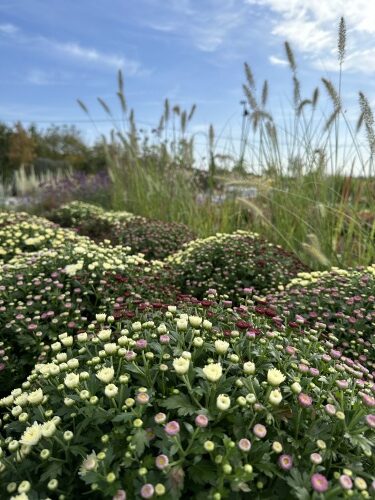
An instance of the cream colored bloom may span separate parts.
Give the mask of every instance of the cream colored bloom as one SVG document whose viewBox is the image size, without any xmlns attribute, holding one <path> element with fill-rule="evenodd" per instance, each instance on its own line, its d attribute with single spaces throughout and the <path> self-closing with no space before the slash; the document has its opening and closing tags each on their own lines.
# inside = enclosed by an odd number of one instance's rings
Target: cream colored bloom
<svg viewBox="0 0 375 500">
<path fill-rule="evenodd" d="M 228 342 L 220 340 L 216 340 L 214 344 L 215 345 L 215 349 L 217 353 L 222 355 L 226 353 L 228 350 L 230 344 Z"/>
<path fill-rule="evenodd" d="M 104 367 L 97 372 L 96 375 L 97 378 L 104 383 L 108 384 L 109 383 L 113 380 L 114 376 L 114 371 L 113 367 Z"/>
<path fill-rule="evenodd" d="M 184 358 L 185 357 L 178 357 L 180 358 L 175 358 L 173 362 L 173 366 L 177 374 L 182 375 L 186 374 L 187 373 L 189 369 L 190 362 L 189 360 Z"/>
<path fill-rule="evenodd" d="M 272 390 L 269 396 L 269 401 L 271 404 L 276 406 L 279 405 L 282 400 L 282 395 L 280 390 L 278 389 Z"/>
<path fill-rule="evenodd" d="M 118 391 L 118 387 L 114 384 L 108 384 L 105 388 L 105 395 L 109 398 L 113 398 L 117 395 Z"/>
<path fill-rule="evenodd" d="M 36 422 L 34 422 L 32 426 L 28 427 L 24 432 L 20 440 L 20 443 L 23 444 L 31 446 L 35 445 L 38 443 L 42 436 L 42 426 Z"/>
<path fill-rule="evenodd" d="M 96 470 L 98 466 L 98 462 L 96 453 L 93 450 L 92 453 L 86 456 L 81 465 L 79 470 L 79 474 L 82 478 L 87 472 Z"/>
<path fill-rule="evenodd" d="M 34 404 L 36 405 L 40 404 L 43 400 L 43 396 L 44 397 L 42 389 L 38 389 L 28 394 L 27 399 L 27 400 L 30 404 Z"/>
<path fill-rule="evenodd" d="M 192 327 L 197 328 L 202 324 L 202 318 L 198 316 L 189 316 L 189 321 Z"/>
<path fill-rule="evenodd" d="M 247 362 L 245 362 L 243 366 L 244 373 L 247 375 L 253 375 L 255 372 L 255 365 L 253 362 L 249 361 Z"/>
<path fill-rule="evenodd" d="M 224 411 L 230 408 L 231 403 L 230 398 L 228 395 L 224 394 L 220 394 L 217 398 L 216 403 L 217 408 L 222 411 Z"/>
<path fill-rule="evenodd" d="M 216 382 L 221 378 L 222 374 L 222 367 L 220 363 L 213 363 L 208 365 L 207 365 L 203 368 L 203 372 L 207 380 L 211 382 Z"/>
<path fill-rule="evenodd" d="M 52 421 L 46 421 L 41 427 L 41 431 L 43 436 L 46 437 L 52 437 L 56 430 L 56 426 L 54 422 Z"/>
<path fill-rule="evenodd" d="M 273 369 L 269 369 L 267 375 L 267 380 L 269 384 L 275 386 L 279 386 L 286 378 L 278 369 L 274 368 Z"/>
<path fill-rule="evenodd" d="M 73 389 L 79 386 L 79 375 L 72 373 L 70 373 L 65 376 L 64 383 L 69 389 Z"/>
</svg>

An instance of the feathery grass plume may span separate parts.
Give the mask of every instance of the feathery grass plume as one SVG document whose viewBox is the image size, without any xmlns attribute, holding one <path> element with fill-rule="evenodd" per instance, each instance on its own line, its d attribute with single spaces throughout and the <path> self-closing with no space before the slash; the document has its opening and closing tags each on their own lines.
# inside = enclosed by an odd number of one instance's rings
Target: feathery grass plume
<svg viewBox="0 0 375 500">
<path fill-rule="evenodd" d="M 164 102 L 164 118 L 166 123 L 168 122 L 170 115 L 170 107 L 168 98 L 166 98 Z"/>
<path fill-rule="evenodd" d="M 208 136 L 209 140 L 209 146 L 210 150 L 213 150 L 214 146 L 215 135 L 214 128 L 212 124 L 210 124 L 209 128 L 209 132 Z"/>
<path fill-rule="evenodd" d="M 112 117 L 112 114 L 110 109 L 106 102 L 101 98 L 99 97 L 97 97 L 97 99 L 100 104 L 104 110 L 108 115 Z"/>
<path fill-rule="evenodd" d="M 176 115 L 180 115 L 181 111 L 181 109 L 179 105 L 175 105 L 172 110 Z"/>
<path fill-rule="evenodd" d="M 316 87 L 313 92 L 312 101 L 312 105 L 315 110 L 319 97 L 319 89 L 320 88 Z"/>
<path fill-rule="evenodd" d="M 193 104 L 189 113 L 188 118 L 189 123 L 192 119 L 196 110 L 196 104 Z"/>
<path fill-rule="evenodd" d="M 268 121 L 267 123 L 266 121 L 266 130 L 269 137 L 274 147 L 276 147 L 278 144 L 278 139 L 277 130 L 275 126 L 272 122 Z"/>
<path fill-rule="evenodd" d="M 312 258 L 323 266 L 326 267 L 330 266 L 330 261 L 324 254 L 321 249 L 320 243 L 318 238 L 315 234 L 311 233 L 307 235 L 307 242 L 302 243 L 302 246 L 304 249 Z"/>
<path fill-rule="evenodd" d="M 341 108 L 341 100 L 339 95 L 332 82 L 325 78 L 321 79 L 324 85 L 326 90 L 334 105 L 335 109 L 339 109 L 340 112 Z"/>
<path fill-rule="evenodd" d="M 291 69 L 293 73 L 295 73 L 297 68 L 297 66 L 295 60 L 294 54 L 290 45 L 289 42 L 285 41 L 284 44 L 286 55 Z"/>
<path fill-rule="evenodd" d="M 300 87 L 300 83 L 299 79 L 295 76 L 293 76 L 293 91 L 294 105 L 296 109 L 297 109 L 301 100 Z"/>
<path fill-rule="evenodd" d="M 265 79 L 262 90 L 262 95 L 261 100 L 263 109 L 266 106 L 268 98 L 269 89 L 268 85 L 268 81 L 266 80 Z"/>
<path fill-rule="evenodd" d="M 256 84 L 255 86 L 255 82 L 252 71 L 248 63 L 245 62 L 244 65 L 245 73 L 246 77 L 249 87 L 253 90 L 255 90 Z"/>
<path fill-rule="evenodd" d="M 359 92 L 359 101 L 361 112 L 363 115 L 363 121 L 365 124 L 367 138 L 370 149 L 371 156 L 375 155 L 375 143 L 374 120 L 374 116 L 367 98 L 363 93 L 364 92 Z"/>
<path fill-rule="evenodd" d="M 121 108 L 123 113 L 125 114 L 127 110 L 127 106 L 126 101 L 124 90 L 124 82 L 123 75 L 121 69 L 118 72 L 118 90 L 117 95 L 119 99 Z"/>
<path fill-rule="evenodd" d="M 183 111 L 181 114 L 180 118 L 181 122 L 181 130 L 182 134 L 184 134 L 186 130 L 187 120 L 187 115 L 186 111 Z"/>
<path fill-rule="evenodd" d="M 360 114 L 356 124 L 356 132 L 358 133 L 362 127 L 364 120 L 364 114 L 363 110 Z"/>
<path fill-rule="evenodd" d="M 79 99 L 77 99 L 77 102 L 81 109 L 88 115 L 89 115 L 89 112 L 87 106 Z"/>
<path fill-rule="evenodd" d="M 334 110 L 328 118 L 325 123 L 324 128 L 327 131 L 331 128 L 338 116 L 340 111 L 340 108 L 335 108 Z"/>
<path fill-rule="evenodd" d="M 341 17 L 340 20 L 338 34 L 338 58 L 340 65 L 342 65 L 344 61 L 346 49 L 346 26 L 344 17 Z"/>
<path fill-rule="evenodd" d="M 301 115 L 302 112 L 304 107 L 310 104 L 312 104 L 312 101 L 309 99 L 305 99 L 301 101 L 297 108 L 297 114 L 298 116 Z"/>
<path fill-rule="evenodd" d="M 249 200 L 238 196 L 237 201 L 238 202 L 246 207 L 252 212 L 255 217 L 260 219 L 268 225 L 272 225 L 268 218 L 265 215 L 261 208 L 256 205 L 256 204 Z"/>
<path fill-rule="evenodd" d="M 254 110 L 254 111 L 258 109 L 258 105 L 255 97 L 250 89 L 250 88 L 245 85 L 243 85 L 243 90 L 245 95 L 252 110 Z"/>
</svg>

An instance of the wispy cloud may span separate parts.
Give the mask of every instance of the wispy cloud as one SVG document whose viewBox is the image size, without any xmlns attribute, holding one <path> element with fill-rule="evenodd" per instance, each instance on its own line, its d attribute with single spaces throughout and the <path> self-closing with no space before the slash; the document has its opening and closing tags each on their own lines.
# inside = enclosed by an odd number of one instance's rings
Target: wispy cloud
<svg viewBox="0 0 375 500">
<path fill-rule="evenodd" d="M 242 0 L 209 0 L 204 2 L 200 2 L 198 7 L 188 0 L 179 2 L 172 0 L 169 2 L 156 2 L 157 8 L 154 13 L 157 15 L 157 21 L 154 17 L 144 21 L 149 28 L 162 32 L 172 33 L 185 38 L 199 50 L 203 52 L 215 52 L 222 48 L 228 40 L 233 40 L 235 33 L 238 39 L 238 30 L 247 24 L 246 12 L 249 12 Z"/>
<path fill-rule="evenodd" d="M 77 42 L 63 42 L 39 35 L 34 35 L 26 33 L 16 26 L 12 24 L 0 24 L 0 34 L 15 39 L 15 43 L 21 43 L 31 45 L 37 48 L 45 50 L 54 55 L 58 54 L 63 55 L 70 59 L 88 63 L 117 69 L 123 69 L 127 76 L 131 76 L 145 74 L 146 70 L 142 67 L 140 62 L 122 55 L 104 52 L 91 47 L 84 46 Z M 44 80 L 36 74 L 35 81 Z M 17 37 L 14 36 L 17 32 Z"/>
<path fill-rule="evenodd" d="M 35 68 L 27 73 L 26 78 L 27 83 L 38 86 L 58 85 L 65 84 L 71 79 L 71 75 L 65 72 L 59 71 L 48 71 L 40 69 Z"/>
<path fill-rule="evenodd" d="M 18 30 L 18 28 L 14 25 L 10 23 L 6 23 L 4 24 L 0 24 L 0 33 L 11 35 L 15 34 Z"/>
<path fill-rule="evenodd" d="M 290 41 L 293 47 L 305 55 L 306 59 L 316 68 L 334 71 L 338 70 L 336 50 L 337 42 L 337 30 L 339 18 L 344 15 L 348 26 L 348 56 L 345 63 L 346 70 L 366 73 L 375 72 L 375 7 L 375 3 L 367 0 L 332 0 L 328 1 L 314 0 L 269 0 L 245 0 L 249 6 L 268 8 L 272 15 L 271 33 L 275 36 Z"/>
<path fill-rule="evenodd" d="M 286 60 L 273 55 L 272 54 L 269 58 L 270 63 L 274 65 L 285 66 L 289 65 L 288 64 L 288 62 Z"/>
</svg>

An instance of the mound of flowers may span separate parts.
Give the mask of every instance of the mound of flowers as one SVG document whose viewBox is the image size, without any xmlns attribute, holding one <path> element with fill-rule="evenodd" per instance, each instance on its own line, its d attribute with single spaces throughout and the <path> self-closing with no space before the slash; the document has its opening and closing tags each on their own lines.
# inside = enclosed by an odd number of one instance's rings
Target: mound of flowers
<svg viewBox="0 0 375 500">
<path fill-rule="evenodd" d="M 128 245 L 133 253 L 143 253 L 146 259 L 163 259 L 181 248 L 186 242 L 193 240 L 194 236 L 187 226 L 177 223 L 168 223 L 133 215 L 127 212 L 107 211 L 97 206 L 81 202 L 72 202 L 61 207 L 50 214 L 49 218 L 65 227 L 76 228 L 78 232 L 96 240 L 108 239 L 114 244 Z"/>
<path fill-rule="evenodd" d="M 61 228 L 46 219 L 29 215 L 25 213 L 5 212 L 0 212 L 0 259 L 5 262 L 9 260 L 14 256 L 27 252 L 34 252 L 46 248 L 56 248 L 62 246 L 67 241 L 73 241 L 75 237 L 75 232 Z"/>
<path fill-rule="evenodd" d="M 50 353 L 50 344 L 56 340 L 58 334 L 65 331 L 71 334 L 86 326 L 98 310 L 102 309 L 107 312 L 115 310 L 115 304 L 119 305 L 138 294 L 155 299 L 167 292 L 163 286 L 163 277 L 154 275 L 158 269 L 158 265 L 151 265 L 139 255 L 129 255 L 129 248 L 119 246 L 113 247 L 108 242 L 97 244 L 86 238 L 74 234 L 74 241 L 67 241 L 57 250 L 47 249 L 40 252 L 16 256 L 5 265 L 0 266 L 0 390 L 1 394 L 23 381 L 34 365 L 37 359 L 46 359 Z"/>
<path fill-rule="evenodd" d="M 290 323 L 310 327 L 318 327 L 323 333 L 333 335 L 340 339 L 342 347 L 350 354 L 357 357 L 360 361 L 372 363 L 375 369 L 375 265 L 363 268 L 344 270 L 336 268 L 324 272 L 301 273 L 288 284 L 284 290 L 260 300 L 256 306 L 256 312 L 271 316 L 277 314 L 275 322 L 280 322 L 280 316 Z"/>
<path fill-rule="evenodd" d="M 240 230 L 230 234 L 217 234 L 208 238 L 195 240 L 190 243 L 182 250 L 171 256 L 167 260 L 176 274 L 176 282 L 184 292 L 202 299 L 206 290 L 210 288 L 215 289 L 221 294 L 236 302 L 248 292 L 265 293 L 277 289 L 279 285 L 285 284 L 300 271 L 306 270 L 305 266 L 293 255 L 287 252 L 280 247 L 260 238 L 258 234 Z"/>
<path fill-rule="evenodd" d="M 207 499 L 241 498 L 270 499 L 371 497 L 375 488 L 372 448 L 374 444 L 375 406 L 373 375 L 359 361 L 330 355 L 335 346 L 318 338 L 316 330 L 307 329 L 302 333 L 288 328 L 274 332 L 269 321 L 252 315 L 245 307 L 225 309 L 210 299 L 166 308 L 140 307 L 133 318 L 116 321 L 101 314 L 76 335 L 62 333 L 51 347 L 54 354 L 49 363 L 38 364 L 22 386 L 0 400 L 2 411 L 0 474 L 0 496 L 5 499 L 81 498 L 85 494 L 94 499 L 182 498 Z"/>
</svg>

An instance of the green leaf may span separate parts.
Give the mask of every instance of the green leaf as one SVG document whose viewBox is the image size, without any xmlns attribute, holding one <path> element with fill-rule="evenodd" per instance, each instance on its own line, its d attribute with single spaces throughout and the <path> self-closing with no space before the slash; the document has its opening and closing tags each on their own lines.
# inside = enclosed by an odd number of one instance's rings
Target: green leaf
<svg viewBox="0 0 375 500">
<path fill-rule="evenodd" d="M 194 414 L 197 410 L 196 406 L 192 404 L 189 398 L 182 394 L 178 394 L 180 395 L 175 395 L 165 400 L 161 405 L 162 406 L 170 410 L 177 410 L 178 416 L 184 416 Z"/>
<path fill-rule="evenodd" d="M 136 447 L 136 451 L 138 456 L 141 456 L 143 453 L 147 443 L 148 443 L 147 434 L 145 430 L 141 429 L 134 434 L 133 439 L 133 443 Z"/>
</svg>

